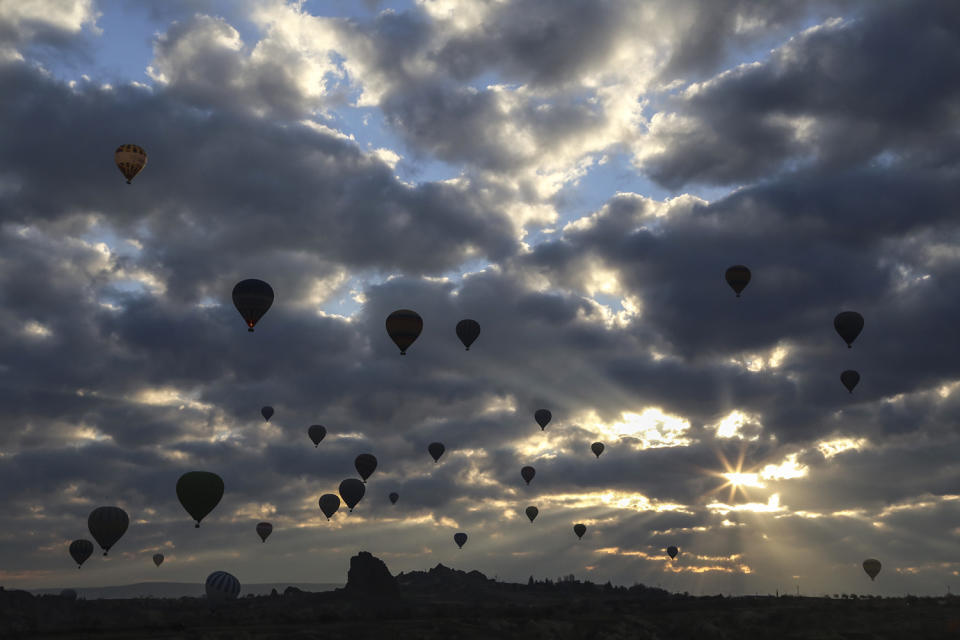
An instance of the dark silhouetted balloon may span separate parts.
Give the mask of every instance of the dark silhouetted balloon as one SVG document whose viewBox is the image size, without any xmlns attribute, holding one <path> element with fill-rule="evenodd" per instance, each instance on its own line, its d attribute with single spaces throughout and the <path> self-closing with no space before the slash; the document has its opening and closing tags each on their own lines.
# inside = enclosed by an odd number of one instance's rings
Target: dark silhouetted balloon
<svg viewBox="0 0 960 640">
<path fill-rule="evenodd" d="M 525 512 L 531 523 L 532 523 L 537 516 L 539 512 L 538 508 L 534 506 L 528 506 L 525 511 Z"/>
<path fill-rule="evenodd" d="M 577 535 L 578 539 L 582 539 L 582 538 L 585 533 L 587 527 L 583 524 L 575 524 L 573 528 L 576 535 Z"/>
<path fill-rule="evenodd" d="M 428 445 L 428 451 L 433 458 L 436 463 L 445 451 L 445 448 L 443 444 L 438 442 L 433 442 Z"/>
<path fill-rule="evenodd" d="M 530 482 L 534 477 L 535 475 L 535 469 L 531 466 L 524 466 L 520 472 L 522 477 L 525 481 L 528 486 Z"/>
<path fill-rule="evenodd" d="M 596 456 L 598 458 L 604 450 L 604 443 L 596 442 L 591 445 L 591 450 Z"/>
<path fill-rule="evenodd" d="M 115 164 L 124 176 L 126 178 L 127 184 L 131 184 L 132 179 L 143 169 L 147 162 L 147 155 L 143 148 L 133 144 L 124 144 L 119 146 L 115 152 Z"/>
<path fill-rule="evenodd" d="M 667 552 L 671 559 L 675 559 L 677 555 L 679 550 L 676 546 L 670 546 L 667 548 Z"/>
<path fill-rule="evenodd" d="M 399 498 L 399 494 L 395 492 L 391 492 L 389 495 L 389 499 L 392 504 L 395 504 Z"/>
<path fill-rule="evenodd" d="M 851 394 L 861 378 L 858 372 L 854 370 L 846 370 L 841 373 L 840 379 L 842 383 L 848 390 Z"/>
<path fill-rule="evenodd" d="M 736 297 L 740 297 L 740 294 L 750 281 L 751 277 L 750 271 L 746 266 L 740 265 L 735 265 L 728 268 L 725 275 L 726 280 L 729 285 L 736 293 Z"/>
<path fill-rule="evenodd" d="M 460 549 L 466 542 L 468 538 L 466 533 L 459 532 L 459 533 L 454 534 L 454 540 Z"/>
<path fill-rule="evenodd" d="M 75 562 L 77 562 L 79 569 L 86 560 L 92 555 L 94 548 L 93 544 L 91 541 L 84 539 L 77 539 L 72 542 L 69 547 L 69 552 Z"/>
<path fill-rule="evenodd" d="M 308 429 L 308 435 L 315 445 L 316 448 L 326 435 L 326 428 L 322 425 L 311 425 Z"/>
<path fill-rule="evenodd" d="M 323 494 L 319 499 L 319 506 L 321 510 L 327 518 L 329 520 L 332 516 L 339 508 L 341 501 L 337 495 L 333 494 Z"/>
<path fill-rule="evenodd" d="M 390 337 L 400 349 L 401 355 L 405 355 L 407 348 L 415 341 L 422 331 L 423 325 L 422 318 L 414 311 L 405 309 L 401 309 L 390 314 L 386 320 L 386 329 Z"/>
<path fill-rule="evenodd" d="M 164 560 L 164 555 L 159 553 L 153 555 L 153 561 L 158 568 L 163 562 Z"/>
<path fill-rule="evenodd" d="M 362 453 L 357 456 L 355 460 L 355 468 L 365 483 L 377 466 L 377 461 L 376 457 L 368 453 Z"/>
<path fill-rule="evenodd" d="M 269 284 L 259 279 L 246 279 L 236 284 L 232 293 L 233 301 L 235 306 L 247 324 L 249 332 L 253 332 L 256 324 L 268 310 L 274 301 L 274 292 Z"/>
<path fill-rule="evenodd" d="M 476 340 L 480 333 L 480 327 L 479 323 L 471 319 L 466 319 L 459 321 L 456 327 L 456 334 L 464 345 L 468 352 L 472 343 Z"/>
<path fill-rule="evenodd" d="M 88 528 L 94 539 L 104 551 L 104 557 L 109 550 L 122 536 L 126 531 L 129 525 L 129 517 L 123 509 L 111 506 L 105 506 L 94 509 L 88 517 Z"/>
<path fill-rule="evenodd" d="M 552 415 L 550 411 L 546 409 L 540 409 L 535 412 L 534 416 L 536 421 L 540 426 L 543 431 L 550 421 L 551 421 Z"/>
<path fill-rule="evenodd" d="M 256 530 L 257 534 L 261 537 L 263 543 L 266 539 L 272 532 L 273 528 L 271 523 L 265 522 L 261 522 L 256 525 Z"/>
<path fill-rule="evenodd" d="M 848 348 L 852 348 L 852 344 L 862 330 L 864 325 L 864 319 L 859 313 L 852 311 L 845 311 L 838 314 L 834 320 L 834 325 L 837 332 L 847 344 Z"/>
<path fill-rule="evenodd" d="M 265 420 L 265 421 L 269 421 L 274 413 L 274 409 L 270 406 L 264 406 L 261 410 L 261 414 Z"/>
<path fill-rule="evenodd" d="M 207 578 L 205 584 L 205 591 L 208 600 L 212 602 L 221 602 L 236 599 L 242 587 L 236 577 L 224 571 L 217 571 L 210 574 Z"/>
<path fill-rule="evenodd" d="M 866 573 L 870 576 L 872 581 L 873 581 L 880 571 L 881 569 L 881 564 L 879 560 L 875 559 L 866 559 L 863 563 L 863 567 Z"/>
<path fill-rule="evenodd" d="M 176 491 L 179 501 L 196 522 L 195 527 L 199 528 L 201 520 L 213 510 L 222 498 L 224 491 L 224 484 L 222 478 L 215 473 L 203 471 L 191 471 L 182 475 L 176 484 Z"/>
<path fill-rule="evenodd" d="M 355 478 L 350 478 L 342 481 L 339 486 L 339 493 L 345 504 L 349 507 L 350 513 L 358 502 L 362 499 L 365 494 L 365 487 L 363 482 Z"/>
</svg>

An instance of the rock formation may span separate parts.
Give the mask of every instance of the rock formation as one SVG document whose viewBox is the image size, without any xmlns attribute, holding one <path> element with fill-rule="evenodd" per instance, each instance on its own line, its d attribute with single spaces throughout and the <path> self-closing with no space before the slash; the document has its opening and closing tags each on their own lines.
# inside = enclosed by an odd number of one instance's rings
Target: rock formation
<svg viewBox="0 0 960 640">
<path fill-rule="evenodd" d="M 345 590 L 349 595 L 378 596 L 392 596 L 399 594 L 399 587 L 396 579 L 392 576 L 384 562 L 365 550 L 350 559 L 350 563 Z"/>
</svg>

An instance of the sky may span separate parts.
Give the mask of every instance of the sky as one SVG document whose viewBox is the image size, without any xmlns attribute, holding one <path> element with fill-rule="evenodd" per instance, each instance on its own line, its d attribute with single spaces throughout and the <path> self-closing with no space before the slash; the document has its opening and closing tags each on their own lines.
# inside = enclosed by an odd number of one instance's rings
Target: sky
<svg viewBox="0 0 960 640">
<path fill-rule="evenodd" d="M 263 1 L 0 0 L 0 511 L 0 583 L 9 588 L 116 585 L 155 580 L 201 583 L 212 570 L 229 571 L 242 582 L 343 582 L 352 554 L 370 550 L 395 573 L 443 564 L 512 581 L 565 575 L 628 586 L 637 582 L 695 594 L 806 593 L 941 594 L 960 581 L 959 344 L 955 327 L 960 308 L 960 84 L 960 6 L 952 0 L 565 0 Z M 105 504 L 126 509 L 132 524 L 106 559 L 96 552 L 79 572 L 66 551 L 71 539 L 88 538 L 87 515 Z M 191 469 L 216 472 L 227 486 L 223 499 L 197 530 L 174 494 L 178 477 Z M 353 459 L 367 451 L 380 462 L 357 509 L 325 520 L 316 501 L 355 473 Z M 230 301 L 234 284 L 249 277 L 268 281 L 277 297 L 252 334 Z M 403 357 L 383 328 L 388 313 L 404 307 L 422 315 L 424 331 Z M 143 146 L 150 160 L 129 186 L 113 163 L 113 150 L 127 143 Z M 834 330 L 833 317 L 844 309 L 862 313 L 866 327 L 849 350 Z M 748 265 L 753 278 L 738 300 L 723 278 L 730 265 Z M 481 336 L 467 353 L 453 331 L 464 317 L 480 322 Z M 329 434 L 315 449 L 306 434 L 309 424 L 325 425 Z M 852 394 L 839 381 L 845 368 L 862 375 Z M 867 557 L 884 566 L 873 583 L 860 566 Z M 532 418 L 541 407 L 554 414 L 545 431 Z M 433 440 L 447 447 L 436 465 L 426 451 Z M 254 531 L 261 520 L 275 527 L 265 544 Z M 537 470 L 528 487 L 519 475 L 525 464 Z M 470 536 L 462 550 L 452 540 L 460 530 Z"/>
</svg>

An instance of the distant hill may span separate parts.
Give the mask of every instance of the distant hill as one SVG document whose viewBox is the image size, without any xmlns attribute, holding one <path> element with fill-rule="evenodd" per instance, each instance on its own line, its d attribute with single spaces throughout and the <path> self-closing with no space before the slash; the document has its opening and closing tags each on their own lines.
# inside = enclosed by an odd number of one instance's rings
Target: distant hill
<svg viewBox="0 0 960 640">
<path fill-rule="evenodd" d="M 145 597 L 160 598 L 199 597 L 205 593 L 203 583 L 157 582 L 144 582 L 128 585 L 100 587 L 75 587 L 67 585 L 63 587 L 27 590 L 35 595 L 50 594 L 59 594 L 63 588 L 73 588 L 80 597 L 88 600 L 101 599 L 115 599 Z M 242 585 L 241 596 L 249 594 L 260 595 L 269 595 L 274 588 L 281 595 L 289 585 L 307 592 L 319 592 L 330 591 L 344 586 L 343 583 L 298 583 L 284 582 L 282 583 L 255 583 Z"/>
</svg>

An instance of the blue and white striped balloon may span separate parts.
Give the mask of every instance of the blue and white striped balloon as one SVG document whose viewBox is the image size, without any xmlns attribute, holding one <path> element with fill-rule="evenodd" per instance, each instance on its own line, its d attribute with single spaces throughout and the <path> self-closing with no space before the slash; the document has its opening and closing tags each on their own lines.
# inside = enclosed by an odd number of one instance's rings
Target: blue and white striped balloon
<svg viewBox="0 0 960 640">
<path fill-rule="evenodd" d="M 229 573 L 222 571 L 215 571 L 206 578 L 205 589 L 208 600 L 218 602 L 235 599 L 238 595 L 241 589 L 241 585 L 237 578 Z"/>
</svg>

